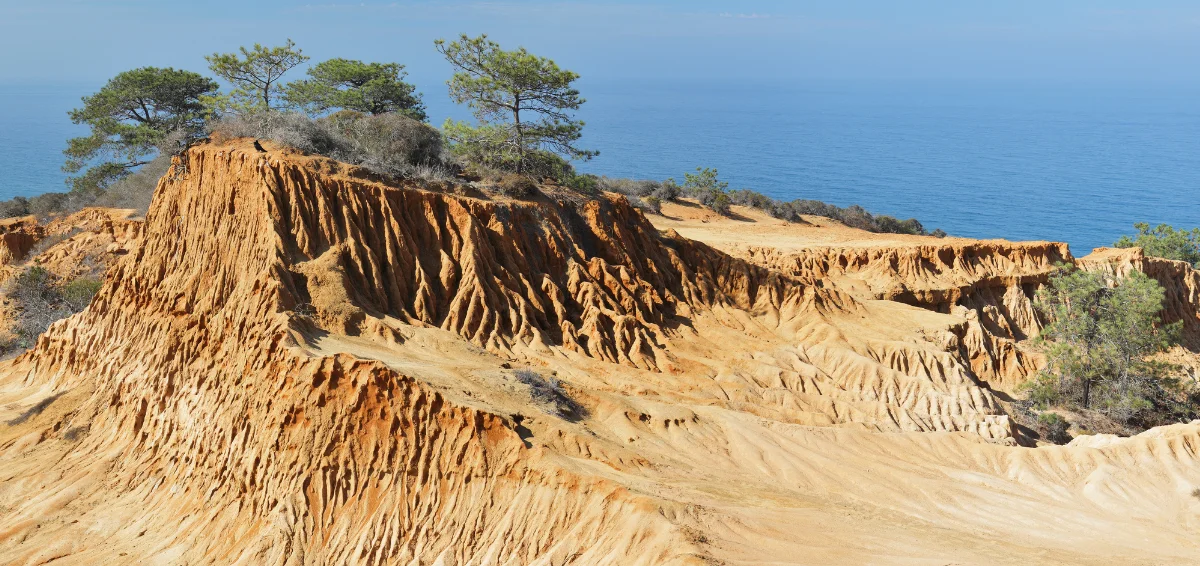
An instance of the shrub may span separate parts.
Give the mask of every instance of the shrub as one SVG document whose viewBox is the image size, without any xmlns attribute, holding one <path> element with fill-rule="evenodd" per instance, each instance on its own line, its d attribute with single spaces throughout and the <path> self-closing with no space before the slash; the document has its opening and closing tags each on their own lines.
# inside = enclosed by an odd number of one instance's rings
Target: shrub
<svg viewBox="0 0 1200 566">
<path fill-rule="evenodd" d="M 448 156 L 444 148 L 441 133 L 435 128 L 403 114 L 389 113 L 370 116 L 351 111 L 342 111 L 316 122 L 320 125 L 327 126 L 344 137 L 348 147 L 343 148 L 335 157 L 363 166 L 375 172 L 392 176 L 410 176 L 415 165 L 437 166 L 446 164 Z"/>
<path fill-rule="evenodd" d="M 643 197 L 652 195 L 660 188 L 661 183 L 651 180 L 637 180 L 620 178 L 598 177 L 598 189 L 603 191 L 614 192 L 630 196 Z"/>
<path fill-rule="evenodd" d="M 658 198 L 664 202 L 676 201 L 683 191 L 673 178 L 668 178 L 652 191 L 651 196 Z"/>
<path fill-rule="evenodd" d="M 30 348 L 44 331 L 54 322 L 83 310 L 101 286 L 101 281 L 89 278 L 80 278 L 63 285 L 58 284 L 47 270 L 39 266 L 33 266 L 14 276 L 8 284 L 8 295 L 17 311 L 14 327 L 15 339 L 3 348 L 7 351 Z"/>
<path fill-rule="evenodd" d="M 1185 261 L 1200 269 L 1200 228 L 1194 228 L 1190 231 L 1175 228 L 1166 224 L 1159 224 L 1152 229 L 1148 223 L 1138 223 L 1133 226 L 1139 231 L 1135 236 L 1123 236 L 1113 245 L 1119 248 L 1142 247 L 1146 255 L 1180 261 Z"/>
<path fill-rule="evenodd" d="M 98 279 L 87 277 L 80 277 L 66 284 L 61 287 L 61 297 L 64 304 L 71 312 L 79 312 L 85 309 L 92 299 L 102 286 L 103 282 Z"/>
<path fill-rule="evenodd" d="M 29 212 L 40 217 L 59 212 L 67 211 L 70 200 L 67 193 L 60 193 L 50 192 L 29 199 Z"/>
<path fill-rule="evenodd" d="M 662 202 L 658 197 L 651 195 L 643 197 L 639 197 L 635 205 L 649 213 L 661 214 L 661 206 Z"/>
<path fill-rule="evenodd" d="M 724 216 L 729 216 L 731 213 L 731 200 L 728 194 L 718 190 L 714 190 L 711 194 L 712 196 L 708 204 L 709 207 L 715 212 Z"/>
<path fill-rule="evenodd" d="M 306 153 L 316 154 L 363 167 L 377 174 L 395 177 L 418 177 L 428 179 L 442 179 L 451 175 L 457 168 L 449 159 L 439 132 L 427 124 L 397 113 L 366 115 L 351 111 L 342 111 L 316 121 L 303 114 L 283 112 L 256 112 L 223 118 L 212 125 L 212 135 L 218 139 L 244 137 L 267 139 Z"/>
<path fill-rule="evenodd" d="M 511 198 L 520 199 L 529 197 L 537 192 L 537 185 L 533 180 L 526 176 L 513 173 L 502 175 L 496 185 L 500 193 Z"/>
<path fill-rule="evenodd" d="M 774 200 L 760 193 L 746 189 L 737 189 L 739 190 L 729 191 L 728 195 L 731 203 L 743 206 L 764 210 L 769 210 L 774 203 Z"/>
<path fill-rule="evenodd" d="M 565 185 L 578 193 L 590 196 L 594 196 L 600 193 L 599 184 L 599 178 L 591 174 L 573 174 L 565 181 Z"/>
<path fill-rule="evenodd" d="M 267 139 L 303 152 L 330 156 L 348 150 L 348 141 L 331 128 L 324 127 L 304 114 L 289 112 L 260 111 L 227 116 L 211 124 L 212 136 L 219 140 L 245 137 Z"/>
<path fill-rule="evenodd" d="M 1068 433 L 1069 423 L 1058 414 L 1046 412 L 1038 415 L 1039 434 L 1051 442 L 1058 444 L 1064 444 L 1071 439 Z"/>
<path fill-rule="evenodd" d="M 718 170 L 714 168 L 706 168 L 696 167 L 696 173 L 686 173 L 684 187 L 685 191 L 699 193 L 717 191 L 723 191 L 728 188 L 728 183 L 718 179 Z"/>
<path fill-rule="evenodd" d="M 18 196 L 6 201 L 0 201 L 0 218 L 6 218 L 26 216 L 30 214 L 29 202 L 26 197 Z"/>
<path fill-rule="evenodd" d="M 142 167 L 136 172 L 117 181 L 96 197 L 91 206 L 134 209 L 144 215 L 147 211 L 159 181 L 167 172 L 171 165 L 171 154 L 161 154 L 156 158 Z"/>
<path fill-rule="evenodd" d="M 539 404 L 549 406 L 553 408 L 552 412 L 562 417 L 581 416 L 584 411 L 582 407 L 572 399 L 562 387 L 560 382 L 554 377 L 545 377 L 529 368 L 514 371 L 514 376 L 518 381 L 528 387 L 533 400 Z"/>
<path fill-rule="evenodd" d="M 874 224 L 873 231 L 889 233 L 923 235 L 927 233 L 921 223 L 913 218 L 905 220 L 900 220 L 891 216 L 881 215 L 874 217 Z"/>
</svg>

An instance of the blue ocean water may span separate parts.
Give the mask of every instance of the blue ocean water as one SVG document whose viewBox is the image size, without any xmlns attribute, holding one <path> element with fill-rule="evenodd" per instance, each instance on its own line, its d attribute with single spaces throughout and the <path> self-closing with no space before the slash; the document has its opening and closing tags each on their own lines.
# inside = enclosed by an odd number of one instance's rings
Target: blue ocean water
<svg viewBox="0 0 1200 566">
<path fill-rule="evenodd" d="M 80 105 L 80 98 L 100 86 L 80 83 L 0 83 L 0 199 L 8 199 L 14 196 L 31 196 L 47 192 L 67 190 L 64 184 L 65 175 L 61 170 L 63 159 L 62 151 L 68 138 L 85 134 L 87 130 L 70 122 L 66 112 Z"/>
<path fill-rule="evenodd" d="M 860 204 L 872 212 L 919 219 L 928 227 L 968 237 L 1065 240 L 1078 255 L 1112 242 L 1138 221 L 1200 227 L 1200 85 L 956 81 L 580 81 L 587 101 L 581 115 L 587 122 L 584 145 L 602 152 L 581 170 L 612 176 L 679 179 L 697 166 L 716 167 L 733 188 L 750 188 L 780 199 L 810 198 L 842 205 Z M 60 84 L 56 85 L 0 85 L 0 199 L 62 189 L 61 152 L 65 139 L 80 132 L 65 116 L 95 85 Z M 434 124 L 448 116 L 466 118 L 466 110 L 452 105 L 439 85 L 421 85 Z"/>
</svg>

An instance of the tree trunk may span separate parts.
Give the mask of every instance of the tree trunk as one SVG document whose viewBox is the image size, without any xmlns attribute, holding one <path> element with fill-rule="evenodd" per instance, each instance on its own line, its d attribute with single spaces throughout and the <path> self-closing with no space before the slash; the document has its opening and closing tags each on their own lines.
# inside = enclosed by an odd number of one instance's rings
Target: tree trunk
<svg viewBox="0 0 1200 566">
<path fill-rule="evenodd" d="M 516 173 L 521 174 L 523 170 L 525 151 L 523 136 L 523 132 L 520 117 L 520 98 L 517 96 L 513 112 L 517 138 L 518 154 L 518 161 L 516 169 Z"/>
</svg>

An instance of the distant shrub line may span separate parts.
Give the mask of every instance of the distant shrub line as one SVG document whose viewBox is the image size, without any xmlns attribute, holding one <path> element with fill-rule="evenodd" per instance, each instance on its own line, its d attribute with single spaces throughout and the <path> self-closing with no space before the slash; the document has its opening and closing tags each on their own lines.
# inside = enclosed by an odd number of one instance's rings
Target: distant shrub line
<svg viewBox="0 0 1200 566">
<path fill-rule="evenodd" d="M 727 190 L 728 183 L 719 180 L 715 169 L 698 168 L 696 173 L 685 174 L 685 184 L 679 185 L 672 177 L 662 181 L 600 177 L 596 178 L 599 189 L 625 195 L 633 205 L 653 213 L 660 213 L 662 203 L 685 197 L 695 199 L 702 205 L 722 215 L 730 215 L 732 204 L 761 210 L 772 217 L 791 222 L 801 222 L 803 215 L 818 216 L 836 220 L 848 226 L 873 232 L 921 235 L 943 237 L 947 234 L 940 229 L 929 231 L 916 219 L 901 220 L 888 215 L 874 215 L 858 205 L 842 207 L 816 200 L 804 199 L 781 201 L 749 189 Z"/>
</svg>

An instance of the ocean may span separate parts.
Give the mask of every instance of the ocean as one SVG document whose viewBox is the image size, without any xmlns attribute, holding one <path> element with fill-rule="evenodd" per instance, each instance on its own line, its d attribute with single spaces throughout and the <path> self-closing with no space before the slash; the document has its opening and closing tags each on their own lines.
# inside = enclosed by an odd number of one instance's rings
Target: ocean
<svg viewBox="0 0 1200 566">
<path fill-rule="evenodd" d="M 840 205 L 860 204 L 872 213 L 918 218 L 925 226 L 968 237 L 1067 241 L 1077 256 L 1112 242 L 1140 221 L 1200 227 L 1200 85 L 975 81 L 744 81 L 580 80 L 579 88 L 588 101 L 579 115 L 587 122 L 583 145 L 602 154 L 579 169 L 610 176 L 679 180 L 697 167 L 715 167 L 732 188 L 749 188 L 780 199 L 817 199 Z M 83 132 L 65 114 L 99 84 L 0 84 L 0 198 L 63 190 L 61 167 L 65 139 Z M 435 126 L 448 116 L 466 118 L 465 110 L 450 103 L 441 86 L 420 85 Z"/>
</svg>

